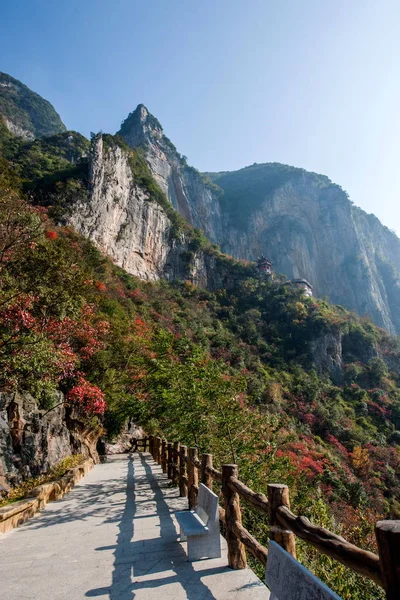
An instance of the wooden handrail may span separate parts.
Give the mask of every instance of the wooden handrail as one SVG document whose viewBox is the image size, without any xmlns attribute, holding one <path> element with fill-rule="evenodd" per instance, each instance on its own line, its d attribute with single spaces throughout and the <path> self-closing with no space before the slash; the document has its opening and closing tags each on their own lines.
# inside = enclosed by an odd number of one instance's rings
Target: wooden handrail
<svg viewBox="0 0 400 600">
<path fill-rule="evenodd" d="M 222 472 L 219 471 L 213 467 L 207 466 L 205 469 L 206 473 L 208 473 L 212 478 L 213 479 L 219 482 L 222 482 Z"/>
<path fill-rule="evenodd" d="M 397 600 L 400 596 L 400 520 L 387 520 L 377 522 L 375 530 L 377 540 L 383 585 L 386 592 L 387 600 Z"/>
<path fill-rule="evenodd" d="M 256 493 L 235 477 L 231 477 L 228 483 L 229 487 L 236 492 L 245 500 L 263 512 L 267 514 L 269 510 L 268 503 L 268 498 L 264 494 L 260 493 Z"/>
<path fill-rule="evenodd" d="M 241 515 L 239 494 L 230 488 L 229 483 L 230 479 L 237 476 L 238 470 L 237 465 L 231 464 L 222 466 L 222 490 L 225 506 L 225 519 L 226 537 L 228 549 L 228 563 L 231 568 L 236 569 L 243 569 L 247 566 L 245 547 L 241 540 L 236 534 L 234 530 L 235 524 L 241 524 Z"/>
<path fill-rule="evenodd" d="M 197 453 L 197 448 L 188 448 L 175 443 L 175 448 L 170 442 L 151 436 L 137 442 L 142 444 L 145 452 L 148 448 L 155 460 L 168 472 L 168 478 L 179 484 L 180 495 L 188 497 L 190 509 L 196 505 L 199 486 L 199 471 L 202 483 L 211 488 L 213 480 L 222 484 L 222 490 L 225 501 L 225 510 L 219 505 L 219 517 L 226 529 L 229 563 L 234 569 L 243 568 L 246 564 L 244 547 L 265 567 L 267 559 L 267 549 L 256 540 L 241 523 L 240 497 L 255 508 L 269 516 L 270 537 L 295 557 L 295 536 L 306 541 L 320 551 L 360 574 L 374 581 L 385 589 L 387 600 L 398 600 L 400 596 L 400 521 L 379 521 L 376 527 L 379 555 L 359 548 L 333 532 L 313 524 L 305 517 L 296 515 L 290 510 L 289 491 L 287 485 L 275 484 L 268 484 L 268 496 L 254 491 L 243 483 L 238 477 L 236 465 L 223 465 L 222 472 L 213 467 L 212 454 L 204 454 L 200 462 Z"/>
<path fill-rule="evenodd" d="M 192 464 L 195 468 L 200 469 L 201 467 L 201 462 L 197 459 L 199 458 L 190 458 L 190 456 L 189 455 L 189 459 Z"/>
<path fill-rule="evenodd" d="M 291 531 L 298 537 L 306 541 L 315 547 L 323 553 L 337 560 L 346 566 L 359 573 L 371 579 L 382 586 L 383 584 L 379 560 L 379 556 L 371 552 L 363 550 L 347 541 L 342 537 L 335 534 L 321 527 L 314 525 L 304 516 L 297 516 L 284 506 L 277 507 L 276 513 L 279 523 L 286 529 Z"/>
<path fill-rule="evenodd" d="M 289 488 L 283 484 L 267 484 L 268 499 L 270 534 L 270 539 L 277 543 L 296 559 L 296 543 L 294 534 L 290 531 L 282 529 L 279 525 L 277 514 L 277 509 L 283 506 L 290 509 Z"/>
<path fill-rule="evenodd" d="M 237 521 L 236 520 L 232 526 L 232 530 L 235 534 L 254 557 L 265 567 L 266 565 L 268 552 L 266 548 L 257 541 L 248 531 L 242 524 Z"/>
<path fill-rule="evenodd" d="M 180 497 L 188 497 L 188 484 L 187 469 L 187 465 L 186 460 L 188 451 L 186 445 L 180 445 L 179 464 L 179 481 Z"/>
<path fill-rule="evenodd" d="M 197 448 L 191 446 L 188 450 L 188 455 L 189 457 L 187 473 L 188 471 L 188 500 L 190 509 L 194 509 L 197 504 L 198 488 L 198 483 L 199 479 L 198 474 L 198 470 L 195 466 L 196 461 L 198 460 L 197 455 Z"/>
</svg>

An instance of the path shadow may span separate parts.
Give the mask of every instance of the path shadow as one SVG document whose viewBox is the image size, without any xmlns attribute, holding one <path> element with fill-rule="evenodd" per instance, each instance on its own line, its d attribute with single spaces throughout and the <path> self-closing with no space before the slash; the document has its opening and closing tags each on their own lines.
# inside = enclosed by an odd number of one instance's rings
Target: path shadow
<svg viewBox="0 0 400 600">
<path fill-rule="evenodd" d="M 196 571 L 187 559 L 186 553 L 177 539 L 177 534 L 172 515 L 173 511 L 165 500 L 164 492 L 171 496 L 172 491 L 165 479 L 161 479 L 154 474 L 144 455 L 136 455 L 135 463 L 142 467 L 144 474 L 134 474 L 134 458 L 129 458 L 125 508 L 120 522 L 116 546 L 100 547 L 97 551 L 106 551 L 114 548 L 114 568 L 111 587 L 93 589 L 86 592 L 86 597 L 94 598 L 108 594 L 111 600 L 133 600 L 139 590 L 159 590 L 156 596 L 162 598 L 162 587 L 168 584 L 177 583 L 184 589 L 188 600 L 217 600 L 202 579 L 207 576 L 214 575 L 227 571 L 226 567 L 217 567 Z M 135 535 L 135 522 L 152 517 L 159 517 L 159 537 L 148 537 L 156 526 L 140 534 L 138 528 Z M 136 501 L 137 491 L 148 488 L 149 482 L 151 492 L 146 500 Z M 142 581 L 135 581 L 136 577 L 148 576 Z M 173 490 L 175 496 L 177 491 Z"/>
</svg>

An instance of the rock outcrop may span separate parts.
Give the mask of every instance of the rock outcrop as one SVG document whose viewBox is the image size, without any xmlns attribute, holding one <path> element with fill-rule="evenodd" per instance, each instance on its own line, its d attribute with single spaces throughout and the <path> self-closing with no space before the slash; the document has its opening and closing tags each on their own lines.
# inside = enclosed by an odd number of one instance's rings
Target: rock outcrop
<svg viewBox="0 0 400 600">
<path fill-rule="evenodd" d="M 374 322 L 392 333 L 400 332 L 400 240 L 395 234 L 382 225 L 376 217 L 367 214 L 353 205 L 343 190 L 324 176 L 276 163 L 250 166 L 235 172 L 210 174 L 206 177 L 187 165 L 185 160 L 163 133 L 161 125 L 141 104 L 124 122 L 119 133 L 132 147 L 141 147 L 154 177 L 164 191 L 177 211 L 196 227 L 202 229 L 212 242 L 218 243 L 223 251 L 238 258 L 254 260 L 263 252 L 272 259 L 274 270 L 291 278 L 304 278 L 313 285 L 315 295 L 344 306 L 362 315 L 369 315 Z"/>
<path fill-rule="evenodd" d="M 170 256 L 175 244 L 170 243 L 169 236 L 171 224 L 166 214 L 157 202 L 151 201 L 148 194 L 138 185 L 133 176 L 126 152 L 119 145 L 105 146 L 102 136 L 98 136 L 93 142 L 92 153 L 89 168 L 90 189 L 88 199 L 76 204 L 69 220 L 76 229 L 89 238 L 100 248 L 111 257 L 114 262 L 125 269 L 130 273 L 149 280 L 154 280 L 168 273 L 172 268 Z"/>
<path fill-rule="evenodd" d="M 34 477 L 46 472 L 64 458 L 74 453 L 81 454 L 97 461 L 96 444 L 99 432 L 90 430 L 71 413 L 67 416 L 61 391 L 55 401 L 55 407 L 48 411 L 39 409 L 35 400 L 29 393 L 0 393 L 0 491 L 5 490 L 27 478 Z"/>
<path fill-rule="evenodd" d="M 339 385 L 343 383 L 343 365 L 342 356 L 343 352 L 342 343 L 342 333 L 339 331 L 325 334 L 313 341 L 311 349 L 313 362 L 315 368 L 319 374 L 329 373 L 330 376 L 333 382 Z"/>
<path fill-rule="evenodd" d="M 110 139 L 104 140 L 102 134 L 93 139 L 91 155 L 89 159 L 89 175 L 90 187 L 87 198 L 78 200 L 67 218 L 68 222 L 79 232 L 90 239 L 119 266 L 123 267 L 130 274 L 152 281 L 164 278 L 169 281 L 178 280 L 187 280 L 199 286 L 213 290 L 228 282 L 229 269 L 215 268 L 219 258 L 195 244 L 189 232 L 183 229 L 176 231 L 167 210 L 154 199 L 133 172 L 130 164 L 128 151 Z"/>
<path fill-rule="evenodd" d="M 202 230 L 211 241 L 219 241 L 223 233 L 220 205 L 216 199 L 221 191 L 211 181 L 195 169 L 187 165 L 186 159 L 179 154 L 173 144 L 164 134 L 160 123 L 143 105 L 139 105 L 135 111 L 124 121 L 118 134 L 133 148 L 139 147 L 144 149 L 146 158 L 153 176 L 170 201 L 172 205 L 186 220 L 190 224 Z"/>
</svg>

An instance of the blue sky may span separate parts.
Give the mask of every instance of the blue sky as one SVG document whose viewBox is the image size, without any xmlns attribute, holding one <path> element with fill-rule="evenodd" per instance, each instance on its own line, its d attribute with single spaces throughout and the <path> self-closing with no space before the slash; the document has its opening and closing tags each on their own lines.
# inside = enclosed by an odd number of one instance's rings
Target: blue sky
<svg viewBox="0 0 400 600">
<path fill-rule="evenodd" d="M 378 216 L 384 224 L 400 233 L 400 178 L 397 174 L 400 161 L 400 2 L 396 0 L 143 0 L 3 0 L 0 28 L 0 69 L 19 79 L 53 103 L 66 125 L 87 135 L 92 131 L 114 132 L 138 103 L 144 103 L 161 122 L 166 133 L 189 162 L 201 170 L 232 170 L 257 162 L 278 161 L 325 174 L 345 189 L 356 204 Z"/>
</svg>

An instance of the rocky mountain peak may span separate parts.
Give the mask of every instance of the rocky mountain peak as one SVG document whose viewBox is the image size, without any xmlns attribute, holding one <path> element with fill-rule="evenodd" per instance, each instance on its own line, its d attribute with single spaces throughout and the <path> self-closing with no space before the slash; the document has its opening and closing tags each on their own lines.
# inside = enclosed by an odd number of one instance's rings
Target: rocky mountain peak
<svg viewBox="0 0 400 600">
<path fill-rule="evenodd" d="M 293 279 L 305 279 L 313 285 L 316 296 L 327 296 L 332 301 L 371 318 L 392 333 L 400 331 L 400 240 L 386 229 L 379 221 L 353 206 L 345 192 L 325 176 L 277 163 L 255 164 L 235 172 L 201 174 L 187 163 L 164 133 L 160 123 L 142 104 L 123 123 L 120 133 L 133 148 L 140 145 L 153 176 L 176 210 L 193 226 L 204 231 L 209 240 L 220 245 L 223 251 L 238 258 L 254 261 L 261 253 L 266 253 L 273 262 L 275 271 Z"/>
<path fill-rule="evenodd" d="M 144 104 L 139 104 L 135 110 L 129 114 L 127 118 L 122 122 L 121 127 L 117 134 L 124 138 L 127 143 L 132 147 L 135 147 L 162 141 L 163 137 L 163 129 L 159 121 L 152 115 Z"/>
</svg>

